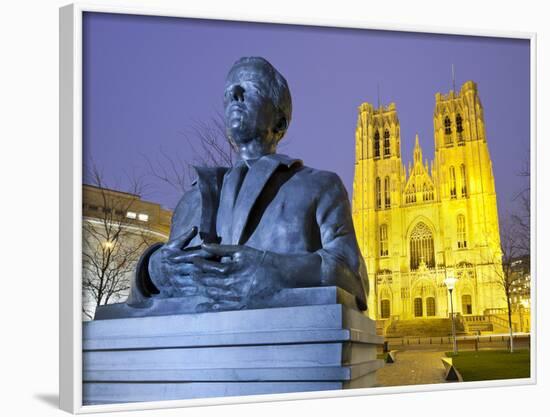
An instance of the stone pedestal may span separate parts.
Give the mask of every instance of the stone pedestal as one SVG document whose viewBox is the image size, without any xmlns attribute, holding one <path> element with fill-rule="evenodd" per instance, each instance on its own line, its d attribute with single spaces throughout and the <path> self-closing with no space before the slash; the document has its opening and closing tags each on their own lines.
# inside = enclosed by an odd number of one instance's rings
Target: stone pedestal
<svg viewBox="0 0 550 417">
<path fill-rule="evenodd" d="M 376 358 L 378 346 L 382 344 L 382 337 L 376 336 L 375 323 L 354 307 L 353 297 L 335 287 L 287 290 L 271 306 L 259 309 L 195 314 L 180 314 L 97 320 L 83 323 L 83 398 L 85 404 L 99 404 L 297 392 L 369 387 L 375 384 L 376 370 L 383 366 L 383 361 Z M 124 305 L 106 307 L 98 316 L 108 318 L 117 309 L 129 308 Z"/>
</svg>

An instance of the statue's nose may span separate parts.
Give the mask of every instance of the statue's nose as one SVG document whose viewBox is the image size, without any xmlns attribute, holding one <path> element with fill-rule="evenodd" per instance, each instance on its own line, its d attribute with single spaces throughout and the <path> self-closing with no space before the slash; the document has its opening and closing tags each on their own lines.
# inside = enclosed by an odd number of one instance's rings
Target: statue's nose
<svg viewBox="0 0 550 417">
<path fill-rule="evenodd" d="M 244 95 L 245 91 L 243 87 L 239 85 L 234 85 L 236 86 L 233 86 L 231 94 L 232 96 L 232 100 L 235 101 L 243 102 L 244 100 Z"/>
</svg>

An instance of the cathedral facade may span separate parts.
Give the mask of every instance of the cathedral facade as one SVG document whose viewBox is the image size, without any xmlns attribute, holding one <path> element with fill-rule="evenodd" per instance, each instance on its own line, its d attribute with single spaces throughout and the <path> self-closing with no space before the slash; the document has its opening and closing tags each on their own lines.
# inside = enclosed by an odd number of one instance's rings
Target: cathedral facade
<svg viewBox="0 0 550 417">
<path fill-rule="evenodd" d="M 449 294 L 444 282 L 446 277 L 453 276 L 458 279 L 452 295 L 454 312 L 464 315 L 485 315 L 489 310 L 506 307 L 505 295 L 499 282 L 502 273 L 500 239 L 495 185 L 485 130 L 483 110 L 476 83 L 468 80 L 457 93 L 451 90 L 448 95 L 435 94 L 434 126 L 435 156 L 430 163 L 424 159 L 418 136 L 415 143 L 413 161 L 407 168 L 402 164 L 400 126 L 395 103 L 377 108 L 368 103 L 360 104 L 356 132 L 356 158 L 353 191 L 353 219 L 358 241 L 367 266 L 370 286 L 368 305 L 370 317 L 378 320 L 447 318 L 451 312 Z"/>
</svg>

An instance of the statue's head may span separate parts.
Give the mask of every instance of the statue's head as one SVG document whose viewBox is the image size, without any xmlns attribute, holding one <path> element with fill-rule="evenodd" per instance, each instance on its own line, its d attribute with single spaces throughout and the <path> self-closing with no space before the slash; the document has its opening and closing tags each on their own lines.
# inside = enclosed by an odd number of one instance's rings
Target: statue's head
<svg viewBox="0 0 550 417">
<path fill-rule="evenodd" d="M 232 144 L 244 160 L 253 160 L 267 154 L 274 153 L 278 143 L 283 137 L 290 123 L 292 110 L 291 95 L 285 78 L 266 60 L 260 57 L 245 57 L 238 60 L 232 67 L 227 75 L 224 96 L 224 113 L 226 133 Z"/>
</svg>

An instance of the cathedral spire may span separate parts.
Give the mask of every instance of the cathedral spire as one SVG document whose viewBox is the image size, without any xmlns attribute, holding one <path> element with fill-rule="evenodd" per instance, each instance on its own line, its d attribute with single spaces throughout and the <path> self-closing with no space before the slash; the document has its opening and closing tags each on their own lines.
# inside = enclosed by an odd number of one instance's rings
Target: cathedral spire
<svg viewBox="0 0 550 417">
<path fill-rule="evenodd" d="M 452 88 L 453 94 L 457 95 L 456 94 L 455 79 L 455 68 L 454 64 L 455 63 L 451 64 L 451 69 L 452 75 L 451 73 L 452 81 Z"/>
<path fill-rule="evenodd" d="M 414 160 L 415 164 L 418 163 L 422 164 L 422 151 L 419 142 L 419 138 L 418 134 L 416 134 L 414 152 Z"/>
</svg>

